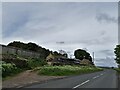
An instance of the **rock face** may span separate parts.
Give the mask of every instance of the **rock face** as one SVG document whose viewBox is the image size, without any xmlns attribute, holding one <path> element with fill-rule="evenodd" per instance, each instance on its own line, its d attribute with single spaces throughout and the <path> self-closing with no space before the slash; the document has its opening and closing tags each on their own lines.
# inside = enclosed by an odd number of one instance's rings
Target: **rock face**
<svg viewBox="0 0 120 90">
<path fill-rule="evenodd" d="M 2 61 L 5 61 L 7 63 L 14 63 L 17 67 L 22 68 L 27 67 L 28 66 L 27 61 L 27 59 L 18 57 L 14 55 L 10 55 L 6 54 L 7 55 L 2 55 Z"/>
<path fill-rule="evenodd" d="M 87 66 L 94 65 L 93 62 L 89 61 L 91 60 L 85 59 L 81 60 L 77 59 L 71 59 L 60 56 L 57 56 L 51 54 L 51 53 L 47 56 L 46 60 L 49 66 L 50 65 L 82 65 Z"/>
<path fill-rule="evenodd" d="M 54 59 L 55 59 L 54 55 L 52 55 L 51 53 L 46 57 L 46 61 L 49 62 L 53 60 Z"/>
<path fill-rule="evenodd" d="M 49 66 L 50 65 L 62 65 L 63 63 L 62 61 L 61 63 L 61 58 L 66 58 L 63 56 L 58 56 L 57 54 L 57 56 L 50 53 L 46 58 L 46 60 Z"/>
<path fill-rule="evenodd" d="M 13 55 L 18 55 L 19 56 L 28 58 L 27 57 L 31 57 L 31 58 L 39 58 L 41 54 L 33 51 L 30 51 L 30 50 L 23 50 L 24 49 L 16 48 L 16 47 L 5 46 L 5 45 L 2 45 L 0 44 L 0 50 L 1 50 L 0 55 L 7 54 L 7 55 L 10 54 L 10 55 L 13 54 Z M 2 50 L 1 49 L 2 49 Z"/>
<path fill-rule="evenodd" d="M 81 59 L 80 65 L 93 65 L 93 63 L 87 59 L 83 59 L 82 61 Z"/>
</svg>

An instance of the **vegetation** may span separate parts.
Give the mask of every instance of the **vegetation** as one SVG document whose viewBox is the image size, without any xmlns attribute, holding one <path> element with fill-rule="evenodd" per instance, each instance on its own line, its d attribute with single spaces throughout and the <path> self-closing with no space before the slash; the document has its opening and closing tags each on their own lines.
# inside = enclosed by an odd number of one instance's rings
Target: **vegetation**
<svg viewBox="0 0 120 90">
<path fill-rule="evenodd" d="M 21 57 L 17 56 L 19 55 L 9 54 L 3 54 L 2 57 L 2 61 L 3 61 L 7 63 L 12 63 L 16 65 L 16 67 L 21 68 L 27 68 L 28 64 L 27 66 L 27 61 L 28 59 Z"/>
<path fill-rule="evenodd" d="M 56 55 L 61 55 L 63 54 L 61 54 L 56 51 L 55 52 L 51 51 L 48 49 L 46 49 L 36 44 L 31 42 L 27 43 L 27 44 L 19 41 L 15 41 L 10 43 L 6 46 L 10 46 L 20 48 L 20 49 L 33 51 L 39 53 L 40 53 L 41 56 L 39 56 L 43 59 L 47 59 L 45 58 L 51 53 L 55 54 Z M 64 56 L 64 54 L 62 55 Z M 17 55 L 17 52 L 16 53 Z M 66 54 L 65 53 L 65 55 L 66 55 Z"/>
<path fill-rule="evenodd" d="M 76 59 L 81 59 L 79 60 L 87 59 L 91 61 L 92 61 L 92 57 L 90 55 L 87 51 L 81 49 L 77 49 L 76 51 L 75 49 L 74 55 Z"/>
<path fill-rule="evenodd" d="M 115 70 L 120 74 L 120 68 L 116 68 Z"/>
<path fill-rule="evenodd" d="M 4 77 L 16 74 L 22 71 L 23 70 L 17 67 L 16 66 L 15 64 L 11 63 L 7 63 L 3 61 L 2 62 L 2 75 L 3 79 Z"/>
<path fill-rule="evenodd" d="M 116 49 L 115 47 L 114 52 L 116 56 L 116 58 L 115 59 L 118 64 L 120 65 L 120 45 L 116 45 Z"/>
<path fill-rule="evenodd" d="M 44 66 L 39 68 L 39 74 L 42 75 L 58 76 L 72 75 L 76 75 L 80 74 L 93 72 L 98 71 L 100 71 L 104 69 L 94 67 L 84 66 L 74 66 L 66 65 L 64 66 Z"/>
<path fill-rule="evenodd" d="M 5 78 L 8 76 L 11 76 L 21 72 L 25 70 L 31 69 L 42 66 L 47 64 L 45 60 L 43 59 L 38 58 L 36 59 L 37 58 L 32 59 L 32 58 L 25 59 L 25 58 L 14 55 L 3 55 L 2 60 L 1 69 L 2 67 L 2 77 Z"/>
<path fill-rule="evenodd" d="M 91 66 L 92 67 L 88 66 L 72 66 L 68 65 L 62 66 L 44 66 L 48 64 L 47 63 L 45 59 L 51 52 L 54 56 L 59 57 L 57 56 L 62 56 L 67 58 L 67 53 L 64 51 L 60 51 L 63 53 L 59 53 L 56 51 L 54 52 L 47 49 L 43 48 L 40 46 L 34 43 L 31 43 L 31 42 L 27 44 L 20 42 L 15 41 L 10 43 L 9 42 L 8 46 L 11 46 L 19 48 L 26 50 L 29 50 L 37 52 L 41 54 L 40 58 L 29 58 L 31 57 L 26 58 L 19 56 L 18 57 L 17 51 L 15 55 L 9 55 L 11 54 L 3 55 L 2 59 L 4 62 L 2 64 L 2 70 L 3 74 L 2 72 L 3 77 L 5 77 L 9 76 L 13 74 L 15 74 L 22 71 L 22 70 L 33 69 L 39 67 L 40 67 L 39 70 L 39 74 L 46 75 L 52 75 L 56 76 L 56 75 L 60 76 L 67 75 L 75 75 L 85 73 L 93 72 L 102 70 L 102 69 Z M 84 50 L 80 49 L 79 49 L 77 50 L 76 50 L 74 54 L 77 59 L 89 59 L 87 60 L 92 61 L 92 59 L 89 53 Z M 84 61 L 83 64 L 85 63 Z"/>
<path fill-rule="evenodd" d="M 36 59 L 32 59 L 28 61 L 28 68 L 33 69 L 37 67 L 43 66 L 47 64 L 46 60 L 42 60 L 37 58 Z"/>
</svg>

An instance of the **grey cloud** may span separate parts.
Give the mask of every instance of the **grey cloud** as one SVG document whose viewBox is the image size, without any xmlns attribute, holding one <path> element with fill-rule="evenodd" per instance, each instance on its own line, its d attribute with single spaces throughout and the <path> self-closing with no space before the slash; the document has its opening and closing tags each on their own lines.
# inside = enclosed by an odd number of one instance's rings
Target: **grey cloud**
<svg viewBox="0 0 120 90">
<path fill-rule="evenodd" d="M 108 56 L 113 56 L 114 52 L 111 50 L 102 50 L 98 52 L 103 53 Z"/>
<path fill-rule="evenodd" d="M 86 45 L 102 45 L 106 44 L 111 43 L 111 40 L 110 39 L 106 37 L 105 39 L 104 37 L 102 38 L 92 39 L 88 40 L 90 39 L 81 41 L 78 42 Z"/>
<path fill-rule="evenodd" d="M 60 39 L 57 39 L 59 40 L 55 42 L 54 40 L 46 41 L 48 42 L 44 42 L 42 43 L 47 43 L 60 44 L 69 45 L 80 44 L 88 46 L 89 44 L 89 46 L 94 45 L 103 45 L 110 44 L 112 41 L 113 40 L 109 37 L 104 37 L 93 39 L 87 39 L 89 38 L 81 39 L 77 39 L 77 37 L 73 37 L 76 38 L 72 40 L 66 39 L 63 41 L 59 41 Z M 62 40 L 63 39 L 61 39 L 61 40 Z"/>
<path fill-rule="evenodd" d="M 71 55 L 75 49 L 79 48 L 83 48 L 83 49 L 87 48 L 87 50 L 91 52 L 95 51 L 95 57 L 105 57 L 106 55 L 110 55 L 114 56 L 108 51 L 98 52 L 96 51 L 104 50 L 108 50 L 113 47 L 113 45 L 116 40 L 117 34 L 116 36 L 117 30 L 117 29 L 114 23 L 116 23 L 116 19 L 110 15 L 104 14 L 97 15 L 96 17 L 99 22 L 103 22 L 103 21 L 107 22 L 111 22 L 112 24 L 107 23 L 107 25 L 98 23 L 94 17 L 94 16 L 96 12 L 100 7 L 101 11 L 104 11 L 110 13 L 115 13 L 118 11 L 117 10 L 113 8 L 113 3 L 109 4 L 110 3 L 99 4 L 93 3 L 91 6 L 91 3 L 40 3 L 32 3 L 28 5 L 27 3 L 23 4 L 8 5 L 9 3 L 7 5 L 3 5 L 6 7 L 3 7 L 4 13 L 4 20 L 7 20 L 2 24 L 4 24 L 6 28 L 4 28 L 4 34 L 7 36 L 3 38 L 3 43 L 7 43 L 14 40 L 19 40 L 24 42 L 28 42 L 29 41 L 38 43 L 39 45 L 52 50 L 57 50 L 62 49 L 68 52 L 69 51 Z M 14 26 L 14 21 L 18 23 L 19 27 L 16 25 L 13 27 L 11 25 L 12 23 Z M 11 26 L 9 29 L 8 25 L 9 25 Z M 10 34 L 10 36 L 9 36 L 6 34 Z M 25 19 L 23 18 L 27 18 L 27 20 Z M 104 64 L 104 59 L 103 62 Z"/>
<path fill-rule="evenodd" d="M 105 58 L 96 58 L 95 61 L 96 66 L 107 66 L 114 67 L 112 66 L 117 67 L 117 63 L 116 65 L 114 58 L 112 56 L 111 58 L 107 57 Z"/>
<path fill-rule="evenodd" d="M 104 21 L 108 23 L 117 23 L 118 20 L 116 18 L 109 15 L 105 13 L 100 13 L 96 15 L 96 17 L 97 21 L 101 23 L 102 22 Z"/>
</svg>

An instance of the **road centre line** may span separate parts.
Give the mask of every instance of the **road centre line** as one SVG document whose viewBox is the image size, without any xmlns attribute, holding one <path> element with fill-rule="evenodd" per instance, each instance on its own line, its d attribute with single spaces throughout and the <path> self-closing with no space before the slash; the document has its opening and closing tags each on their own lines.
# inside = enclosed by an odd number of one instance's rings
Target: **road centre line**
<svg viewBox="0 0 120 90">
<path fill-rule="evenodd" d="M 86 81 L 72 88 L 74 89 L 85 84 L 86 83 L 90 81 L 91 80 L 86 80 Z"/>
<path fill-rule="evenodd" d="M 77 88 L 85 84 L 91 80 L 87 80 L 82 83 L 77 85 L 78 86 L 73 87 L 73 89 Z M 95 79 L 103 75 L 104 73 L 101 74 L 96 76 L 91 79 Z"/>
<path fill-rule="evenodd" d="M 100 74 L 100 75 L 104 75 L 102 74 L 104 73 Z"/>
<path fill-rule="evenodd" d="M 93 79 L 95 79 L 101 76 L 98 76 L 100 75 L 93 77 Z"/>
<path fill-rule="evenodd" d="M 98 77 L 96 76 L 94 77 L 92 78 L 95 79 Z"/>
</svg>

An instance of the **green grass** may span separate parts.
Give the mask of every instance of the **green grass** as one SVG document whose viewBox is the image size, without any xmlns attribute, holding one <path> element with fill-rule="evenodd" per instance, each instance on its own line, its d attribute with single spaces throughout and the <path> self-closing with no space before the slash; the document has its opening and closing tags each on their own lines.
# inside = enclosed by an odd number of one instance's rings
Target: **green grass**
<svg viewBox="0 0 120 90">
<path fill-rule="evenodd" d="M 94 67 L 86 66 L 74 66 L 67 65 L 63 66 L 44 66 L 39 68 L 39 74 L 42 75 L 56 76 L 60 76 L 73 75 L 77 75 L 87 73 L 99 71 L 103 70 L 104 69 Z"/>
<path fill-rule="evenodd" d="M 47 64 L 46 60 L 45 60 L 38 58 L 39 59 L 35 58 L 37 59 L 32 59 L 28 60 L 28 68 L 32 69 L 38 67 L 43 66 Z"/>
<path fill-rule="evenodd" d="M 120 68 L 116 68 L 115 70 L 120 74 Z"/>
<path fill-rule="evenodd" d="M 17 68 L 15 64 L 11 63 L 7 63 L 3 61 L 0 66 L 1 70 L 0 68 L 1 72 L 0 74 L 2 75 L 2 79 L 4 80 L 6 78 L 10 76 L 13 76 L 23 71 L 23 69 Z"/>
</svg>

